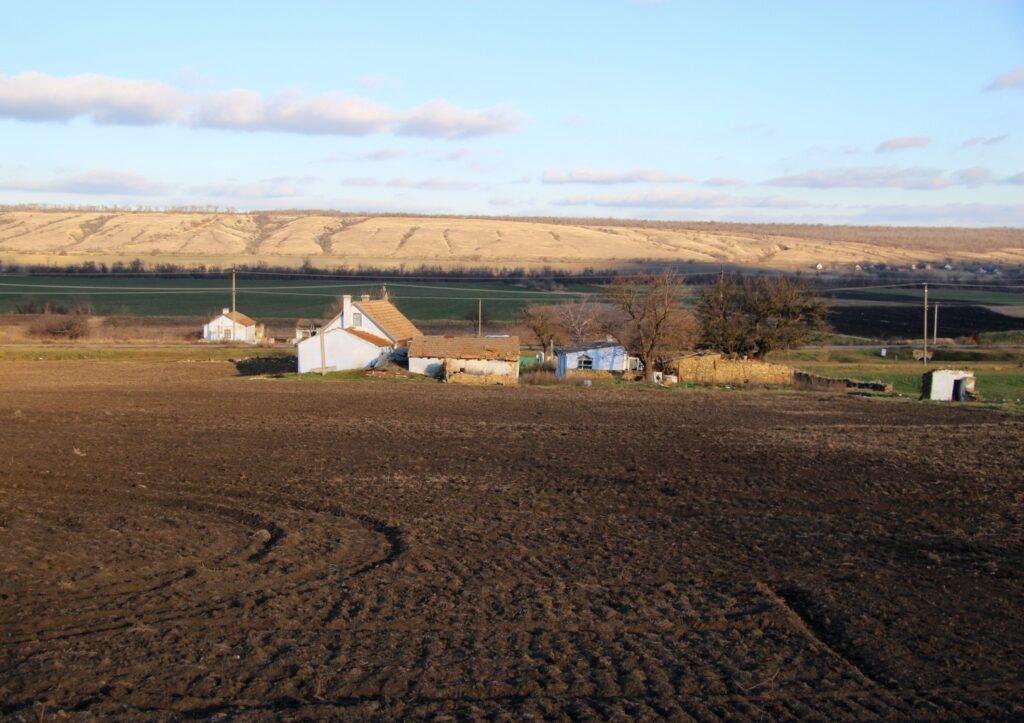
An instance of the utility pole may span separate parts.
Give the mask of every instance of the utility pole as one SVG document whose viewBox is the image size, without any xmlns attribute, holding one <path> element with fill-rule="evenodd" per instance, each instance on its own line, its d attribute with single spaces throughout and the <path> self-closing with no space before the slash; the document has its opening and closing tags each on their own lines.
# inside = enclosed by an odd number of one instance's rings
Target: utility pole
<svg viewBox="0 0 1024 723">
<path fill-rule="evenodd" d="M 923 344 L 924 346 L 922 358 L 924 364 L 927 365 L 928 349 L 928 287 L 927 282 L 923 284 L 924 313 L 923 320 L 924 320 L 923 329 Z"/>
<path fill-rule="evenodd" d="M 937 347 L 938 331 L 939 302 L 934 303 L 934 312 L 933 335 L 933 348 Z"/>
<path fill-rule="evenodd" d="M 236 271 L 234 266 L 232 269 L 232 294 L 231 301 L 232 323 L 232 339 L 237 341 L 237 331 L 238 331 L 236 318 Z"/>
<path fill-rule="evenodd" d="M 479 338 L 482 334 L 482 299 L 478 299 L 478 308 L 477 331 L 477 337 Z"/>
</svg>

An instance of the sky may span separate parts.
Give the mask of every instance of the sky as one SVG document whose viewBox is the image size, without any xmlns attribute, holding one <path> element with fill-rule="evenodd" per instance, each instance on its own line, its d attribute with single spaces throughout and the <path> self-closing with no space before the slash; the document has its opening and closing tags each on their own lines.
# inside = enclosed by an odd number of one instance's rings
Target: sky
<svg viewBox="0 0 1024 723">
<path fill-rule="evenodd" d="M 462 0 L 346 2 L 54 2 L 35 0 L 9 9 L 0 28 L 0 203 L 166 207 L 194 205 L 249 209 L 318 208 L 348 211 L 858 224 L 1024 226 L 1024 0 L 697 2 L 681 0 Z"/>
</svg>

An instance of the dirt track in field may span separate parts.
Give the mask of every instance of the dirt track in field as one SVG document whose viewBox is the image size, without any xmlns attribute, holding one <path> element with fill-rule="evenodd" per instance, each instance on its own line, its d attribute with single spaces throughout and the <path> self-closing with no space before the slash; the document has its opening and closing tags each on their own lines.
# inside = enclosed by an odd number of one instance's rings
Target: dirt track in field
<svg viewBox="0 0 1024 723">
<path fill-rule="evenodd" d="M 380 383 L 313 383 L 239 378 L 227 363 L 5 362 L 0 371 L 0 716 L 25 720 L 58 714 L 146 719 L 229 716 L 246 718 L 571 717 L 929 719 L 1024 717 L 1024 420 L 992 412 L 801 394 L 716 393 L 527 388 L 499 389 Z"/>
</svg>

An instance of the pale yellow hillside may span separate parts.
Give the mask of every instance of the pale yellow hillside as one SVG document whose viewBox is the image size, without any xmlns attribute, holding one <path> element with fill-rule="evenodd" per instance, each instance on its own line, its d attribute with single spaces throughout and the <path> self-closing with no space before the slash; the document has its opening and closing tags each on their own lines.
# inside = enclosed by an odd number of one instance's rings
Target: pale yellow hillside
<svg viewBox="0 0 1024 723">
<path fill-rule="evenodd" d="M 225 213 L 97 212 L 16 210 L 0 212 L 0 259 L 9 262 L 60 263 L 141 259 L 149 263 L 216 264 L 267 262 L 276 265 L 298 265 L 307 260 L 319 266 L 397 265 L 574 266 L 609 266 L 627 261 L 648 260 L 719 264 L 786 269 L 806 268 L 820 263 L 828 267 L 870 263 L 908 264 L 917 261 L 965 260 L 1015 264 L 1024 262 L 1024 231 L 1012 229 L 899 229 L 846 227 L 660 223 L 586 220 L 363 216 L 317 213 Z"/>
</svg>

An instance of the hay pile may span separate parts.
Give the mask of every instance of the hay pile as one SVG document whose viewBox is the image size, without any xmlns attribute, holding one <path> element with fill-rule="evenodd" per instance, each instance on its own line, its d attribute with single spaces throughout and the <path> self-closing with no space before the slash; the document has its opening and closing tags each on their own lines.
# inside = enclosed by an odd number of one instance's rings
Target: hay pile
<svg viewBox="0 0 1024 723">
<path fill-rule="evenodd" d="M 700 354 L 677 359 L 669 365 L 669 370 L 677 374 L 680 382 L 708 385 L 739 385 L 752 384 L 775 385 L 793 385 L 793 368 L 783 365 L 751 360 L 730 359 L 718 354 Z"/>
<path fill-rule="evenodd" d="M 575 369 L 566 371 L 566 376 L 573 379 L 611 379 L 616 376 L 613 372 L 606 370 L 578 369 Z"/>
<path fill-rule="evenodd" d="M 517 377 L 506 375 L 496 375 L 472 374 L 461 372 L 457 372 L 446 376 L 444 380 L 448 383 L 470 385 L 516 385 L 518 381 Z"/>
</svg>

